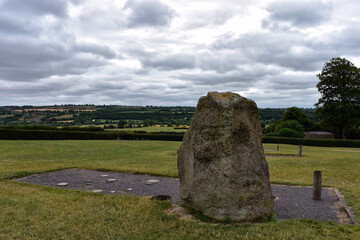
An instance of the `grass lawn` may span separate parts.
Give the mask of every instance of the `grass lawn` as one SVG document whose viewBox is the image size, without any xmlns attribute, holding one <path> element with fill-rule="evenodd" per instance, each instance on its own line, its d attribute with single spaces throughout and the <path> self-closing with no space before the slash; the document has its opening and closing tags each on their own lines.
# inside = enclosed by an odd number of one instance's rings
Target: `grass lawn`
<svg viewBox="0 0 360 240">
<path fill-rule="evenodd" d="M 135 198 L 104 195 L 86 192 L 58 189 L 9 181 L 11 178 L 67 168 L 81 168 L 102 170 L 135 172 L 177 177 L 176 151 L 181 142 L 143 141 L 0 141 L 0 239 L 360 239 L 360 226 L 340 225 L 330 222 L 306 220 L 283 220 L 260 224 L 222 224 L 214 225 L 191 221 L 180 220 L 175 216 L 165 215 L 164 210 L 170 207 L 170 203 L 153 201 L 143 198 Z M 312 171 L 323 170 L 323 184 L 327 186 L 338 187 L 359 220 L 360 212 L 360 149 L 303 147 L 304 158 L 288 157 L 268 157 L 271 183 L 306 185 L 312 185 Z M 298 146 L 280 145 L 280 152 L 266 150 L 266 154 L 297 154 Z M 265 149 L 276 149 L 276 144 L 264 144 Z"/>
</svg>

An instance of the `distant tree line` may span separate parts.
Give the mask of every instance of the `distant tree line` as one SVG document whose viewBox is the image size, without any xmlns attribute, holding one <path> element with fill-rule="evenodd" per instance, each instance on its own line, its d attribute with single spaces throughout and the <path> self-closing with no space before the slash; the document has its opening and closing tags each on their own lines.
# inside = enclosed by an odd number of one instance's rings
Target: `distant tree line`
<svg viewBox="0 0 360 240">
<path fill-rule="evenodd" d="M 127 122 L 124 124 L 120 124 L 128 127 L 131 125 L 137 125 L 150 126 L 155 124 L 176 126 L 181 125 L 189 125 L 195 111 L 195 107 L 168 107 L 148 106 L 144 107 L 138 106 L 120 106 L 116 105 L 102 106 L 95 106 L 97 111 L 89 112 L 81 112 L 77 111 L 76 106 L 70 105 L 71 109 L 69 109 L 65 112 L 55 112 L 51 111 L 35 112 L 12 112 L 16 110 L 26 109 L 18 106 L 12 106 L 0 107 L 0 115 L 9 115 L 8 117 L 0 118 L 0 125 L 42 124 L 58 126 L 91 124 L 100 125 L 118 125 L 119 119 Z M 260 108 L 259 113 L 261 121 L 263 127 L 267 126 L 282 118 L 283 115 L 286 110 L 285 108 Z M 309 119 L 316 119 L 314 113 L 316 109 L 301 109 Z M 32 109 L 34 106 L 24 106 L 28 109 Z M 65 120 L 73 120 L 73 122 L 62 122 Z M 35 119 L 35 116 L 42 116 L 39 118 Z M 81 108 L 87 105 L 81 105 L 79 107 Z M 63 116 L 60 121 L 59 117 L 60 117 Z M 66 105 L 62 105 L 64 108 Z M 69 117 L 64 117 L 66 115 Z"/>
</svg>

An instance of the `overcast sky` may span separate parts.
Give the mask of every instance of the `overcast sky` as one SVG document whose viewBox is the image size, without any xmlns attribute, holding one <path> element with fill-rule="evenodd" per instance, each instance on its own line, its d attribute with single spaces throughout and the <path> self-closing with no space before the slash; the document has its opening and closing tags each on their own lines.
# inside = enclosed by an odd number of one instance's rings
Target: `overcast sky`
<svg viewBox="0 0 360 240">
<path fill-rule="evenodd" d="M 71 0 L 0 0 L 0 105 L 101 104 L 183 106 L 195 106 L 198 99 L 209 91 L 233 91 L 256 101 L 258 107 L 313 107 L 319 97 L 316 85 L 318 81 L 316 74 L 321 72 L 324 63 L 333 57 L 345 57 L 360 68 L 360 1 L 356 0 L 261 0 Z"/>
</svg>

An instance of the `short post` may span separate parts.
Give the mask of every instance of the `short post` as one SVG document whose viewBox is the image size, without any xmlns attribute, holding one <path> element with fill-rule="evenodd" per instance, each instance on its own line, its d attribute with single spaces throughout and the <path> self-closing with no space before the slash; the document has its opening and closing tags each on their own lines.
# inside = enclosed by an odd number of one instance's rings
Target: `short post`
<svg viewBox="0 0 360 240">
<path fill-rule="evenodd" d="M 277 144 L 277 151 L 279 151 L 279 144 Z"/>
<path fill-rule="evenodd" d="M 302 145 L 299 145 L 299 157 L 302 157 Z"/>
<path fill-rule="evenodd" d="M 317 170 L 319 171 L 313 171 L 313 200 L 321 200 L 322 182 L 322 171 Z"/>
</svg>

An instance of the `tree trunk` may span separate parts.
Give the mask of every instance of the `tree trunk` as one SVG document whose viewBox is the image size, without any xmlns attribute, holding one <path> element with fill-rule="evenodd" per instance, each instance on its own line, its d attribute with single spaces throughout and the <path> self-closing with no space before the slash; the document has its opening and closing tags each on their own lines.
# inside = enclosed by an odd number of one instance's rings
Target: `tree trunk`
<svg viewBox="0 0 360 240">
<path fill-rule="evenodd" d="M 344 125 L 342 128 L 342 139 L 346 139 L 346 137 L 345 132 L 346 128 Z"/>
</svg>

